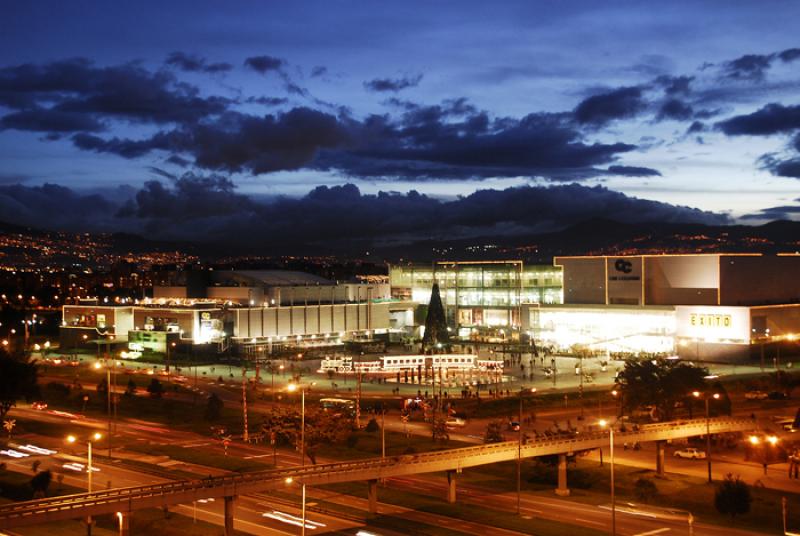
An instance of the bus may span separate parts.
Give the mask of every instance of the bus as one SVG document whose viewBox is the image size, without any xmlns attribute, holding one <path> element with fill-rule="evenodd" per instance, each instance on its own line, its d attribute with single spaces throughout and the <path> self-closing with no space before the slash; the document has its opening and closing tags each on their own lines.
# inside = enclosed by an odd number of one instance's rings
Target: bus
<svg viewBox="0 0 800 536">
<path fill-rule="evenodd" d="M 329 412 L 336 415 L 345 415 L 349 417 L 354 417 L 356 412 L 356 403 L 354 400 L 334 398 L 320 398 L 320 404 L 324 412 Z"/>
</svg>

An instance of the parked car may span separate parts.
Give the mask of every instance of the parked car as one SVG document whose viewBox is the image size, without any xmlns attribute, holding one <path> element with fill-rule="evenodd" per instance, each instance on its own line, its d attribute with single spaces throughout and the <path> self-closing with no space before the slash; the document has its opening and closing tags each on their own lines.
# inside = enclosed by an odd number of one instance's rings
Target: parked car
<svg viewBox="0 0 800 536">
<path fill-rule="evenodd" d="M 773 400 L 784 400 L 788 398 L 786 394 L 786 393 L 778 391 L 773 391 L 768 394 L 768 399 Z"/>
<path fill-rule="evenodd" d="M 466 425 L 466 421 L 464 419 L 455 417 L 451 417 L 447 419 L 445 424 L 447 428 L 458 428 L 462 427 Z"/>
<path fill-rule="evenodd" d="M 516 432 L 520 430 L 520 423 L 516 421 L 510 421 L 508 424 L 508 429 Z"/>
<path fill-rule="evenodd" d="M 756 390 L 746 392 L 744 396 L 746 400 L 762 400 L 767 399 L 769 395 L 762 391 Z"/>
<path fill-rule="evenodd" d="M 48 405 L 46 402 L 41 401 L 37 401 L 32 403 L 31 407 L 35 410 L 43 410 L 47 409 Z"/>
<path fill-rule="evenodd" d="M 691 459 L 705 459 L 706 455 L 705 451 L 699 450 L 696 448 L 690 447 L 674 451 L 674 456 L 677 457 Z"/>
</svg>

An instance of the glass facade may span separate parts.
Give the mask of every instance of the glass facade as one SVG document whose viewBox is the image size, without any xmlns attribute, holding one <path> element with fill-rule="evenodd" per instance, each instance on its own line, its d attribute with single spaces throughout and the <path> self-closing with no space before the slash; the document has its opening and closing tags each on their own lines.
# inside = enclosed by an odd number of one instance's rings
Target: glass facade
<svg viewBox="0 0 800 536">
<path fill-rule="evenodd" d="M 435 281 L 439 284 L 442 299 L 450 326 L 458 329 L 478 327 L 519 327 L 520 306 L 525 303 L 548 304 L 563 304 L 563 281 L 561 268 L 548 265 L 526 265 L 521 261 L 492 261 L 488 262 L 441 262 L 430 265 L 407 265 L 390 267 L 390 282 L 393 298 L 410 299 L 421 304 L 427 304 L 430 299 L 431 287 Z"/>
</svg>

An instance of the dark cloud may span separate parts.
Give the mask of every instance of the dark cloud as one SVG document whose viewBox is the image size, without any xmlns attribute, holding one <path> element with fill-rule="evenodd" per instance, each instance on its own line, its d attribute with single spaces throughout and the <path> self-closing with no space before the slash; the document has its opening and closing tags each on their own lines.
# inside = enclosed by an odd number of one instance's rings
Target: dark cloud
<svg viewBox="0 0 800 536">
<path fill-rule="evenodd" d="M 286 66 L 285 60 L 267 55 L 263 55 L 259 56 L 247 57 L 244 62 L 245 66 L 261 74 L 265 74 L 271 72 L 279 71 Z"/>
<path fill-rule="evenodd" d="M 397 92 L 407 88 L 416 87 L 421 81 L 423 77 L 422 73 L 415 76 L 406 76 L 399 78 L 378 78 L 365 82 L 364 83 L 364 87 L 369 90 L 375 92 Z"/>
<path fill-rule="evenodd" d="M 38 228 L 44 227 L 53 229 L 74 231 L 110 229 L 108 222 L 117 206 L 102 196 L 96 194 L 88 195 L 81 195 L 66 187 L 53 184 L 31 187 L 18 185 L 0 186 L 0 220 L 20 225 L 26 225 Z"/>
<path fill-rule="evenodd" d="M 800 214 L 800 205 L 783 205 L 785 206 L 768 207 L 770 208 L 763 209 L 755 213 L 748 214 L 741 217 L 742 220 L 766 220 L 770 221 L 779 220 L 785 220 L 792 219 L 791 216 Z M 796 199 L 795 202 L 800 202 L 800 199 Z"/>
<path fill-rule="evenodd" d="M 268 97 L 262 96 L 260 97 L 251 97 L 247 99 L 247 102 L 271 107 L 278 106 L 285 104 L 289 102 L 287 98 L 279 97 Z"/>
<path fill-rule="evenodd" d="M 766 73 L 775 57 L 775 54 L 764 55 L 758 54 L 748 54 L 724 63 L 722 67 L 722 76 L 729 79 L 733 79 L 755 81 L 760 81 L 764 79 Z"/>
<path fill-rule="evenodd" d="M 0 185 L 20 184 L 28 181 L 32 179 L 32 177 L 28 175 L 23 174 L 11 173 L 0 173 Z"/>
<path fill-rule="evenodd" d="M 769 135 L 792 131 L 800 128 L 800 105 L 791 105 L 787 106 L 777 103 L 770 103 L 759 110 L 750 114 L 737 116 L 717 123 L 716 127 L 729 136 L 736 135 Z"/>
<path fill-rule="evenodd" d="M 693 121 L 691 125 L 687 128 L 687 134 L 695 134 L 703 132 L 707 130 L 706 125 L 700 121 Z"/>
<path fill-rule="evenodd" d="M 784 177 L 800 179 L 800 155 L 793 158 L 785 159 L 771 153 L 761 156 L 758 161 L 761 168 L 765 169 L 775 176 L 780 176 Z"/>
<path fill-rule="evenodd" d="M 151 138 L 143 140 L 134 140 L 122 139 L 115 137 L 108 139 L 104 139 L 94 135 L 79 133 L 72 136 L 72 141 L 75 146 L 83 150 L 101 153 L 109 153 L 128 158 L 138 158 L 156 149 L 168 150 L 170 146 L 168 135 L 159 133 Z"/>
<path fill-rule="evenodd" d="M 655 79 L 656 84 L 662 87 L 667 95 L 673 96 L 678 95 L 688 95 L 691 91 L 691 84 L 695 77 L 693 76 L 678 76 L 662 75 Z"/>
<path fill-rule="evenodd" d="M 503 190 L 483 190 L 452 201 L 441 201 L 413 191 L 403 194 L 381 192 L 374 195 L 364 195 L 352 184 L 331 187 L 321 186 L 299 199 L 281 198 L 269 203 L 262 203 L 235 192 L 233 184 L 227 177 L 186 174 L 179 178 L 148 182 L 133 198 L 121 207 L 96 195 L 81 195 L 67 188 L 50 185 L 40 187 L 0 186 L 0 210 L 9 221 L 41 227 L 112 231 L 119 230 L 142 233 L 153 239 L 184 239 L 250 247 L 334 245 L 354 240 L 392 241 L 444 236 L 451 238 L 502 233 L 511 229 L 518 232 L 560 228 L 593 218 L 607 218 L 625 222 L 696 222 L 712 224 L 730 223 L 727 216 L 669 204 L 633 198 L 600 186 L 592 187 L 570 184 L 549 187 L 528 186 Z"/>
<path fill-rule="evenodd" d="M 694 114 L 693 108 L 688 104 L 678 99 L 672 98 L 664 102 L 659 109 L 657 116 L 657 120 L 674 120 L 685 121 L 692 118 Z"/>
<path fill-rule="evenodd" d="M 615 120 L 630 118 L 646 109 L 647 104 L 643 96 L 642 88 L 636 87 L 623 87 L 604 93 L 591 96 L 583 100 L 574 110 L 574 115 L 577 122 L 597 126 L 603 126 Z"/>
<path fill-rule="evenodd" d="M 230 71 L 234 67 L 230 64 L 224 62 L 210 63 L 204 58 L 194 55 L 188 54 L 181 52 L 173 52 L 167 58 L 165 62 L 166 64 L 187 72 L 203 72 L 211 74 Z"/>
<path fill-rule="evenodd" d="M 141 123 L 192 123 L 224 111 L 231 102 L 221 97 L 201 97 L 197 88 L 189 84 L 177 81 L 172 73 L 164 71 L 151 72 L 135 64 L 107 67 L 96 67 L 87 59 L 72 59 L 40 65 L 27 64 L 0 69 L 0 100 L 17 105 L 19 112 L 3 117 L 6 128 L 59 132 L 81 132 L 101 130 L 100 124 L 109 120 L 119 120 Z"/>
<path fill-rule="evenodd" d="M 27 131 L 56 133 L 73 132 L 97 132 L 105 129 L 100 121 L 91 115 L 78 112 L 36 108 L 11 113 L 0 118 L 0 129 L 11 129 Z"/>
<path fill-rule="evenodd" d="M 316 66 L 312 68 L 310 75 L 312 77 L 320 77 L 325 76 L 328 72 L 328 71 L 327 67 L 323 66 Z"/>
<path fill-rule="evenodd" d="M 790 48 L 778 53 L 778 57 L 784 62 L 791 62 L 800 59 L 800 48 Z"/>
<path fill-rule="evenodd" d="M 661 172 L 652 168 L 632 166 L 624 166 L 617 165 L 608 167 L 608 174 L 615 175 L 633 177 L 649 177 L 662 176 Z"/>
<path fill-rule="evenodd" d="M 323 151 L 315 162 L 318 168 L 339 170 L 348 175 L 377 178 L 395 175 L 412 180 L 443 178 L 480 178 L 496 176 L 540 176 L 560 180 L 576 180 L 606 173 L 593 166 L 612 163 L 619 154 L 635 149 L 634 145 L 619 143 L 608 144 L 584 142 L 582 133 L 574 127 L 569 114 L 530 114 L 520 119 L 503 117 L 491 120 L 485 112 L 476 110 L 459 99 L 434 106 L 412 106 L 396 122 L 384 116 L 371 116 L 358 125 L 354 136 L 356 148 L 337 152 Z"/>
</svg>

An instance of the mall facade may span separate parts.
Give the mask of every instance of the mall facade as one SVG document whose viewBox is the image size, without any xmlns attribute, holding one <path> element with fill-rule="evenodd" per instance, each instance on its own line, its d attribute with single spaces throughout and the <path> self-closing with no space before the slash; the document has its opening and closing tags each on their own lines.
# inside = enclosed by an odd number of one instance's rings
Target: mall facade
<svg viewBox="0 0 800 536">
<path fill-rule="evenodd" d="M 438 262 L 426 265 L 416 264 L 390 266 L 389 279 L 392 298 L 427 305 L 430 300 L 432 284 L 438 282 L 448 324 L 459 337 L 466 338 L 506 335 L 521 325 L 522 308 L 524 304 L 562 304 L 562 267 L 546 265 L 526 265 L 521 261 L 469 261 L 465 262 Z"/>
<path fill-rule="evenodd" d="M 556 257 L 553 264 L 563 270 L 563 303 L 559 305 L 525 304 L 520 329 L 537 341 L 558 351 L 625 356 L 646 354 L 671 355 L 698 361 L 746 362 L 766 354 L 770 362 L 784 347 L 788 352 L 800 339 L 800 255 L 721 254 L 697 254 L 693 255 L 667 255 Z"/>
</svg>

